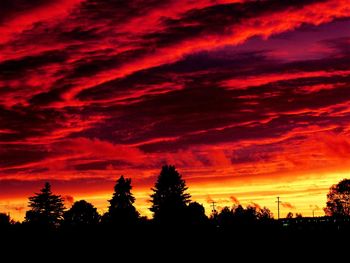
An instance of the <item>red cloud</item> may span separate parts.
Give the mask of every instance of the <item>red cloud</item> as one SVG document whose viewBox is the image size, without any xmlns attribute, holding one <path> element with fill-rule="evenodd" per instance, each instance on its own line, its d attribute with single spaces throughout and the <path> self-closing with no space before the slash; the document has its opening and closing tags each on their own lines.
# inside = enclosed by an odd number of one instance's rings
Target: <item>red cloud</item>
<svg viewBox="0 0 350 263">
<path fill-rule="evenodd" d="M 133 162 L 137 162 L 141 161 L 144 155 L 139 149 L 122 145 L 114 144 L 96 139 L 91 140 L 86 138 L 77 138 L 75 139 L 65 140 L 64 142 L 54 145 L 55 151 L 60 151 L 69 155 L 73 156 L 91 157 L 107 159 L 112 158 L 110 159 L 128 160 Z"/>
<path fill-rule="evenodd" d="M 230 200 L 231 200 L 233 204 L 235 204 L 239 205 L 240 203 L 238 199 L 234 196 L 230 196 Z"/>
<path fill-rule="evenodd" d="M 296 209 L 296 207 L 290 203 L 288 202 L 282 202 L 281 205 L 282 203 L 282 207 L 290 209 Z"/>
<path fill-rule="evenodd" d="M 317 25 L 331 21 L 336 18 L 347 17 L 349 14 L 349 7 L 347 1 L 330 0 L 325 2 L 311 4 L 295 10 L 291 8 L 285 11 L 272 13 L 244 20 L 242 24 L 224 25 L 227 27 L 226 34 L 220 35 L 206 32 L 205 36 L 200 35 L 196 37 L 191 37 L 173 45 L 166 47 L 159 48 L 154 52 L 150 56 L 147 54 L 129 62 L 116 69 L 104 72 L 100 75 L 95 76 L 93 80 L 87 79 L 78 86 L 68 92 L 64 97 L 68 100 L 72 100 L 81 91 L 114 79 L 124 77 L 135 72 L 173 62 L 181 58 L 186 54 L 200 50 L 208 50 L 227 45 L 236 45 L 242 43 L 248 39 L 255 36 L 261 36 L 266 38 L 275 34 L 294 29 L 306 23 Z"/>
<path fill-rule="evenodd" d="M 153 31 L 157 27 L 162 27 L 162 18 L 169 18 L 176 19 L 181 18 L 181 15 L 191 10 L 199 9 L 203 9 L 211 6 L 223 4 L 229 4 L 247 2 L 250 0 L 217 0 L 214 2 L 211 0 L 199 0 L 195 1 L 189 0 L 169 0 L 164 2 L 164 4 L 159 5 L 157 8 L 151 9 L 146 12 L 142 16 L 136 17 L 126 22 L 123 26 L 123 30 L 127 31 L 131 31 L 134 33 L 144 33 L 149 31 Z"/>
<path fill-rule="evenodd" d="M 74 202 L 74 197 L 70 195 L 65 195 L 62 197 L 65 203 L 69 205 L 67 206 L 71 206 Z"/>
<path fill-rule="evenodd" d="M 74 85 L 70 88 L 62 92 L 61 97 L 69 102 L 63 104 L 59 102 L 54 103 L 58 107 L 64 107 L 68 105 L 74 106 L 81 105 L 75 98 L 82 91 L 118 78 L 122 78 L 135 72 L 174 62 L 180 59 L 185 55 L 200 50 L 209 50 L 228 45 L 236 45 L 241 43 L 254 36 L 261 36 L 266 37 L 283 32 L 294 29 L 306 23 L 316 25 L 332 21 L 334 19 L 349 16 L 347 1 L 329 0 L 329 1 L 306 4 L 300 8 L 296 9 L 292 7 L 286 8 L 278 8 L 269 10 L 269 1 L 266 2 L 267 13 L 263 12 L 254 17 L 243 17 L 240 23 L 235 20 L 226 24 L 222 24 L 223 32 L 218 33 L 214 30 L 203 30 L 203 33 L 183 35 L 180 36 L 184 39 L 179 40 L 176 33 L 171 39 L 167 45 L 164 45 L 156 39 L 155 47 L 151 50 L 145 49 L 145 52 L 135 55 L 131 58 L 125 56 L 124 63 L 118 63 L 117 59 L 114 65 L 94 74 L 94 78 L 86 77 L 82 77 L 73 81 Z M 123 46 L 113 46 L 113 52 L 109 55 L 120 56 L 136 50 L 134 38 L 144 45 L 151 45 L 144 40 L 149 33 L 149 29 L 154 30 L 154 23 L 150 22 L 150 28 L 145 28 L 143 32 L 138 32 L 143 28 L 132 26 L 134 19 L 127 20 L 131 26 L 121 26 L 108 28 L 111 30 L 111 34 L 103 37 L 107 39 L 113 35 L 113 32 L 118 35 L 123 33 L 130 37 L 134 41 L 128 42 L 128 37 L 121 39 Z M 192 2 L 183 1 L 188 4 L 182 5 L 172 3 L 175 7 L 171 9 L 161 6 L 147 13 L 151 21 L 159 22 L 160 17 L 164 17 L 164 12 L 156 11 L 159 8 L 174 11 L 167 11 L 170 18 L 175 15 L 180 22 L 179 27 L 187 27 L 181 21 L 181 19 L 193 19 L 186 17 L 186 8 L 194 8 Z M 95 53 L 102 49 L 112 48 L 108 44 L 105 46 L 94 46 L 86 45 L 85 49 L 71 54 L 70 61 L 79 61 L 89 53 Z M 165 23 L 164 25 L 159 27 L 159 37 L 163 34 L 171 34 L 173 29 Z M 202 1 L 197 5 L 205 10 L 212 3 L 209 1 Z M 104 21 L 96 26 L 109 27 Z M 202 21 L 198 21 L 199 25 L 208 26 Z M 143 19 L 143 21 L 148 21 L 148 19 Z M 119 39 L 115 39 L 117 43 Z"/>
<path fill-rule="evenodd" d="M 21 3 L 16 4 L 16 0 L 13 0 L 15 8 L 14 13 L 9 16 L 2 25 L 0 22 L 0 43 L 2 43 L 10 40 L 11 37 L 15 37 L 15 34 L 21 33 L 23 30 L 30 29 L 36 23 L 58 18 L 63 19 L 71 11 L 73 7 L 85 0 L 63 0 L 43 1 L 39 2 L 42 3 L 37 6 L 24 6 L 25 10 L 20 10 Z"/>
<path fill-rule="evenodd" d="M 336 158 L 342 160 L 349 160 L 350 158 L 350 138 L 349 136 L 333 134 L 331 133 L 325 133 L 318 136 L 318 144 L 325 154 L 332 157 L 332 158 Z"/>
<path fill-rule="evenodd" d="M 251 202 L 250 205 L 254 207 L 255 207 L 255 208 L 260 210 L 261 208 L 262 207 L 258 204 L 254 202 Z"/>
<path fill-rule="evenodd" d="M 250 76 L 243 78 L 235 78 L 230 80 L 226 80 L 223 84 L 225 87 L 235 89 L 244 89 L 253 86 L 259 86 L 268 84 L 280 81 L 284 81 L 300 79 L 306 78 L 321 77 L 345 76 L 350 74 L 350 70 L 340 70 L 338 71 L 314 71 L 308 72 L 304 71 L 300 71 L 292 73 L 281 73 L 281 72 L 274 74 L 266 74 L 262 75 Z M 334 88 L 330 85 L 328 86 L 320 86 L 316 87 L 312 86 L 308 87 L 303 87 L 304 92 L 313 92 L 329 88 Z"/>
</svg>

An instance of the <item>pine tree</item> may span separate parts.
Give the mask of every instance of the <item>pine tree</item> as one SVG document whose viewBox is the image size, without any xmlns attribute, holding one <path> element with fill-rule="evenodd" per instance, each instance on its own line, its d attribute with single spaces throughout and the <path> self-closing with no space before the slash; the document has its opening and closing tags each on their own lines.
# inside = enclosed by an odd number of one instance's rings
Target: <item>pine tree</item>
<svg viewBox="0 0 350 263">
<path fill-rule="evenodd" d="M 46 182 L 44 188 L 40 189 L 40 193 L 35 193 L 35 195 L 29 198 L 29 206 L 31 209 L 26 212 L 25 222 L 30 223 L 37 224 L 43 226 L 56 226 L 60 223 L 63 218 L 64 211 L 65 209 L 62 197 L 59 195 L 54 195 L 51 191 L 51 187 L 50 183 Z"/>
<path fill-rule="evenodd" d="M 190 194 L 186 193 L 187 189 L 185 181 L 183 180 L 181 176 L 175 168 L 175 166 L 167 165 L 163 166 L 160 174 L 155 184 L 155 187 L 151 189 L 154 193 L 151 196 L 152 207 L 150 209 L 154 214 L 154 220 L 165 223 L 168 222 L 177 223 L 181 223 L 185 220 L 186 214 L 186 209 L 191 197 Z"/>
<path fill-rule="evenodd" d="M 122 176 L 118 179 L 114 189 L 113 198 L 109 202 L 110 204 L 107 218 L 110 223 L 115 224 L 134 224 L 139 219 L 139 214 L 134 206 L 135 198 L 131 192 L 132 187 L 130 178 L 125 178 Z"/>
</svg>

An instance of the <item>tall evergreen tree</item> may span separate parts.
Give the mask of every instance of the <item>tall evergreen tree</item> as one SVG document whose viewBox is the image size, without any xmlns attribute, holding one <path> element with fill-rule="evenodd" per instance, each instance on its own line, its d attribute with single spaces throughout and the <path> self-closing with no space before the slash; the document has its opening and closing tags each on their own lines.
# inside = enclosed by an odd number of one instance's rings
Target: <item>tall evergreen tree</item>
<svg viewBox="0 0 350 263">
<path fill-rule="evenodd" d="M 117 181 L 114 190 L 113 196 L 111 200 L 109 200 L 110 205 L 107 218 L 110 223 L 115 224 L 131 224 L 136 223 L 139 217 L 139 214 L 134 206 L 135 198 L 131 192 L 132 187 L 130 178 L 125 178 L 122 175 Z"/>
<path fill-rule="evenodd" d="M 26 212 L 25 222 L 36 224 L 43 226 L 56 226 L 60 223 L 63 218 L 64 211 L 65 209 L 62 197 L 59 195 L 54 195 L 51 191 L 51 187 L 50 183 L 46 182 L 44 188 L 41 189 L 39 193 L 35 193 L 35 195 L 29 198 L 29 204 L 30 210 Z"/>
<path fill-rule="evenodd" d="M 152 191 L 154 192 L 151 196 L 152 207 L 150 209 L 154 214 L 154 219 L 164 223 L 169 222 L 176 223 L 181 223 L 185 220 L 186 214 L 186 209 L 191 197 L 190 194 L 186 193 L 187 189 L 185 181 L 183 180 L 181 176 L 175 168 L 176 166 L 166 165 L 163 166 L 159 176 Z"/>
</svg>

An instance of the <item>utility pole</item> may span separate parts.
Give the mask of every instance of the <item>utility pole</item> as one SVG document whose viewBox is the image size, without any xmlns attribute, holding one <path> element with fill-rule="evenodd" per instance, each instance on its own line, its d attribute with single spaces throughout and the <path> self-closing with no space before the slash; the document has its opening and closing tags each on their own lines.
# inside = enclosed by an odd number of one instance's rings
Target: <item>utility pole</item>
<svg viewBox="0 0 350 263">
<path fill-rule="evenodd" d="M 277 199 L 276 204 L 277 202 L 278 214 L 278 221 L 280 218 L 280 206 L 281 200 L 280 202 L 280 198 L 278 195 Z"/>
<path fill-rule="evenodd" d="M 212 213 L 215 214 L 216 213 L 216 209 L 215 208 L 216 202 L 214 201 L 211 202 L 212 206 Z"/>
</svg>

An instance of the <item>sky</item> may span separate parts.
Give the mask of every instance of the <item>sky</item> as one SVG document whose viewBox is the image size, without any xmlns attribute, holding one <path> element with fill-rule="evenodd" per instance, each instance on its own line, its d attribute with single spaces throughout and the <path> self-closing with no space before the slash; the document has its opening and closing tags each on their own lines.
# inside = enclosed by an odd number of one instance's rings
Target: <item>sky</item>
<svg viewBox="0 0 350 263">
<path fill-rule="evenodd" d="M 281 198 L 281 217 L 290 212 L 322 216 L 329 187 L 350 175 L 350 6 L 348 0 L 144 0 L 2 0 L 0 4 L 0 211 L 8 213 L 17 220 L 22 220 L 27 209 L 27 198 L 40 189 L 46 181 L 50 181 L 54 193 L 63 195 L 67 208 L 76 200 L 85 199 L 94 204 L 101 213 L 106 212 L 116 179 L 121 175 L 131 178 L 137 207 L 141 214 L 150 216 L 149 194 L 163 164 L 173 164 L 185 179 L 193 200 L 203 204 L 209 215 L 211 202 L 215 202 L 218 209 L 236 204 L 266 206 L 277 216 L 276 196 Z"/>
</svg>

